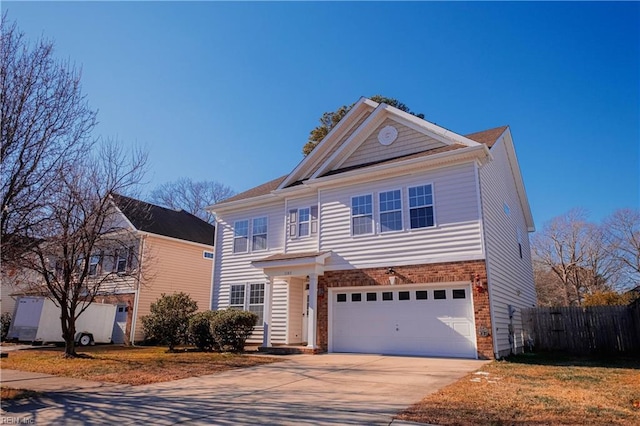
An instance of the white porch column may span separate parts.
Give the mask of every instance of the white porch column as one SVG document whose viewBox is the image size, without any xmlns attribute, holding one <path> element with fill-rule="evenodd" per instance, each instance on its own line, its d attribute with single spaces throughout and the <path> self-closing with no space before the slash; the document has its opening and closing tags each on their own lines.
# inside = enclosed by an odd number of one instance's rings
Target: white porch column
<svg viewBox="0 0 640 426">
<path fill-rule="evenodd" d="M 264 305 L 263 335 L 263 347 L 271 347 L 271 335 L 272 313 L 272 291 L 274 279 L 270 277 L 268 282 L 265 284 Z"/>
<path fill-rule="evenodd" d="M 307 325 L 308 325 L 307 338 L 308 343 L 306 348 L 314 349 L 316 348 L 317 314 L 318 277 L 315 273 L 309 275 L 309 305 Z"/>
</svg>

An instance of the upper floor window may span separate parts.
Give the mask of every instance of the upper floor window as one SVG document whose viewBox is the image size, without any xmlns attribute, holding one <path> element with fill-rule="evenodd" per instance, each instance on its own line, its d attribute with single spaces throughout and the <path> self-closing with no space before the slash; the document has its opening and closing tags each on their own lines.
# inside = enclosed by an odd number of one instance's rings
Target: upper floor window
<svg viewBox="0 0 640 426">
<path fill-rule="evenodd" d="M 129 255 L 128 250 L 124 249 L 121 249 L 116 251 L 116 257 L 115 272 L 119 273 L 123 273 L 126 272 L 127 268 Z"/>
<path fill-rule="evenodd" d="M 411 187 L 408 189 L 409 195 L 409 202 L 410 224 L 411 229 L 421 228 L 435 226 L 432 185 L 429 184 L 415 187 Z"/>
<path fill-rule="evenodd" d="M 267 217 L 253 219 L 252 224 L 252 250 L 254 251 L 267 250 Z"/>
<path fill-rule="evenodd" d="M 318 205 L 307 207 L 296 209 L 289 210 L 289 238 L 304 237 L 317 234 L 318 230 Z"/>
<path fill-rule="evenodd" d="M 352 197 L 351 209 L 352 225 L 352 231 L 353 235 L 361 235 L 373 233 L 373 207 L 372 194 Z"/>
<path fill-rule="evenodd" d="M 234 235 L 233 252 L 238 253 L 247 252 L 248 248 L 248 238 L 249 220 L 242 220 L 234 222 Z"/>
<path fill-rule="evenodd" d="M 383 192 L 379 193 L 380 223 L 380 232 L 399 231 L 403 229 L 402 220 L 402 205 L 401 190 L 393 190 L 391 191 Z"/>
<path fill-rule="evenodd" d="M 310 235 L 310 208 L 302 208 L 298 210 L 298 217 L 299 221 L 298 228 L 298 236 L 302 237 Z"/>
<path fill-rule="evenodd" d="M 100 255 L 93 255 L 90 257 L 89 264 L 88 275 L 93 276 L 97 275 L 98 273 L 99 266 L 100 262 Z"/>
</svg>

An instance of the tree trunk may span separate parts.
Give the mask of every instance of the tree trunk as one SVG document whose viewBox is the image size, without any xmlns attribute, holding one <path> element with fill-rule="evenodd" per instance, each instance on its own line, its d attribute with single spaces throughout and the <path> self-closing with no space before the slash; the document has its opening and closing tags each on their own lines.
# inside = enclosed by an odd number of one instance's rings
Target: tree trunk
<svg viewBox="0 0 640 426">
<path fill-rule="evenodd" d="M 62 312 L 61 318 L 62 332 L 62 336 L 65 343 L 65 347 L 64 358 L 74 358 L 78 356 L 75 349 L 75 322 L 74 313 L 70 313 L 67 307 L 63 306 L 61 310 Z"/>
</svg>

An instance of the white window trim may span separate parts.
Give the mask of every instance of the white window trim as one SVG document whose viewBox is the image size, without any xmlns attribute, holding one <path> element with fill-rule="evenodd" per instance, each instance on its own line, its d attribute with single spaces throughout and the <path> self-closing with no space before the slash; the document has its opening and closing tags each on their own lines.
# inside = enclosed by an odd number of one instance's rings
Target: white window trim
<svg viewBox="0 0 640 426">
<path fill-rule="evenodd" d="M 255 327 L 257 329 L 263 329 L 264 314 L 264 310 L 265 302 L 264 300 L 266 287 L 267 284 L 263 282 L 252 282 L 250 283 L 231 284 L 229 287 L 229 303 L 228 305 L 229 309 L 236 309 L 245 311 L 250 312 L 250 306 L 262 306 L 262 322 L 258 322 Z M 263 286 L 263 291 L 262 295 L 263 301 L 262 303 L 251 303 L 251 290 L 254 285 L 258 286 L 261 285 Z M 232 304 L 232 295 L 233 287 L 243 287 L 243 304 Z"/>
<path fill-rule="evenodd" d="M 318 235 L 319 212 L 319 207 L 316 203 L 311 205 L 299 207 L 293 207 L 287 210 L 287 216 L 285 220 L 287 225 L 287 236 L 288 240 L 292 240 L 310 238 Z M 309 233 L 304 235 L 300 235 L 300 211 L 308 208 L 309 212 L 309 220 L 303 223 L 309 223 Z M 295 229 L 295 233 L 291 231 Z M 315 211 L 315 217 L 314 214 L 314 209 Z"/>
<path fill-rule="evenodd" d="M 311 208 L 309 207 L 303 207 L 298 209 L 297 217 L 298 219 L 297 228 L 297 234 L 298 238 L 305 238 L 311 236 L 311 220 L 312 222 L 311 213 Z M 304 210 L 308 210 L 308 220 L 304 221 L 301 219 L 301 215 L 300 213 Z M 302 224 L 306 224 L 308 225 L 306 234 L 302 235 L 301 230 Z"/>
<path fill-rule="evenodd" d="M 247 253 L 249 250 L 249 233 L 250 221 L 251 220 L 247 219 L 240 220 L 234 221 L 234 225 L 232 230 L 233 234 L 232 252 L 235 254 L 242 253 Z M 238 227 L 238 223 L 247 222 L 247 230 L 246 235 L 242 236 L 237 236 L 236 231 Z M 242 238 L 246 239 L 246 248 L 244 251 L 236 250 L 236 240 Z"/>
<path fill-rule="evenodd" d="M 350 200 L 349 211 L 349 216 L 351 236 L 355 238 L 374 235 L 376 234 L 376 204 L 375 200 L 374 193 L 365 193 L 351 196 Z M 357 197 L 364 197 L 370 195 L 372 208 L 371 217 L 372 224 L 371 228 L 371 232 L 367 233 L 357 234 L 354 233 L 353 219 L 356 217 L 364 217 L 370 215 L 353 215 L 353 199 Z"/>
<path fill-rule="evenodd" d="M 260 252 L 268 250 L 268 233 L 269 229 L 268 216 L 262 216 L 251 219 L 250 224 L 251 228 L 250 229 L 251 238 L 250 236 L 251 244 L 251 249 L 250 247 L 251 252 Z M 257 233 L 259 234 L 254 233 L 254 225 L 255 221 L 260 219 L 264 219 L 266 223 L 266 231 L 263 233 Z M 254 237 L 258 235 L 264 235 L 265 239 L 265 247 L 261 249 L 254 249 Z"/>
<path fill-rule="evenodd" d="M 378 192 L 376 197 L 377 203 L 377 216 L 376 216 L 378 220 L 376 224 L 374 224 L 379 234 L 388 234 L 404 232 L 406 230 L 405 207 L 404 193 L 403 188 L 391 188 L 393 189 L 382 190 Z M 392 210 L 383 212 L 381 209 L 380 195 L 383 193 L 393 192 L 394 191 L 400 191 L 400 210 Z M 394 230 L 382 231 L 382 214 L 385 213 L 396 212 L 399 211 L 401 216 L 401 228 L 398 230 Z M 374 211 L 376 211 L 376 207 L 374 204 Z M 407 191 L 408 194 L 408 188 Z M 408 200 L 407 203 L 408 206 Z"/>
<path fill-rule="evenodd" d="M 435 186 L 433 182 L 426 182 L 421 184 L 409 185 L 405 188 L 406 194 L 406 217 L 407 221 L 406 229 L 411 232 L 418 232 L 429 229 L 436 228 L 438 223 L 437 221 L 436 208 L 436 201 Z M 410 188 L 416 188 L 421 186 L 431 186 L 432 200 L 432 204 L 430 205 L 433 209 L 433 225 L 424 227 L 416 228 L 411 228 L 411 215 L 410 213 L 412 209 L 410 205 L 410 197 L 409 192 Z"/>
</svg>

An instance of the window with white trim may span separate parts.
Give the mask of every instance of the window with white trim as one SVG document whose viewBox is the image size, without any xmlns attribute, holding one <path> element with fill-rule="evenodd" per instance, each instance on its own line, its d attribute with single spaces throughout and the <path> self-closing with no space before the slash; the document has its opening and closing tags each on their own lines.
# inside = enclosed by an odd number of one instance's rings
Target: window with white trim
<svg viewBox="0 0 640 426">
<path fill-rule="evenodd" d="M 234 232 L 233 253 L 243 253 L 248 251 L 248 240 L 249 220 L 242 220 L 234 222 Z"/>
<path fill-rule="evenodd" d="M 237 284 L 231 285 L 230 289 L 229 308 L 232 309 L 243 310 L 252 312 L 258 316 L 256 323 L 257 326 L 262 326 L 264 319 L 264 307 L 265 285 L 264 283 L 252 283 L 248 284 Z"/>
<path fill-rule="evenodd" d="M 318 230 L 318 205 L 312 205 L 312 206 L 289 210 L 289 238 L 302 238 L 317 234 Z"/>
<path fill-rule="evenodd" d="M 98 275 L 101 256 L 99 255 L 92 255 L 89 260 L 89 264 L 88 275 L 90 276 L 94 276 Z"/>
<path fill-rule="evenodd" d="M 402 203 L 401 190 L 391 190 L 393 191 L 380 192 L 379 195 L 380 225 L 380 232 L 382 233 L 386 232 L 399 231 L 403 230 L 402 217 Z"/>
<path fill-rule="evenodd" d="M 125 273 L 127 270 L 129 255 L 129 251 L 125 249 L 121 249 L 116 251 L 116 257 L 115 268 L 114 268 L 116 273 Z"/>
<path fill-rule="evenodd" d="M 430 184 L 408 188 L 409 198 L 409 205 L 410 227 L 412 229 L 431 227 L 435 225 L 434 215 L 433 196 L 432 185 Z"/>
<path fill-rule="evenodd" d="M 252 251 L 261 251 L 267 249 L 267 217 L 260 217 L 252 220 Z"/>
<path fill-rule="evenodd" d="M 310 212 L 310 208 L 302 208 L 298 210 L 298 221 L 299 219 L 298 228 L 298 237 L 310 236 L 310 221 L 311 217 Z"/>
<path fill-rule="evenodd" d="M 358 235 L 373 234 L 373 207 L 372 194 L 368 195 L 356 196 L 351 198 L 351 210 L 352 232 L 353 235 Z"/>
</svg>

